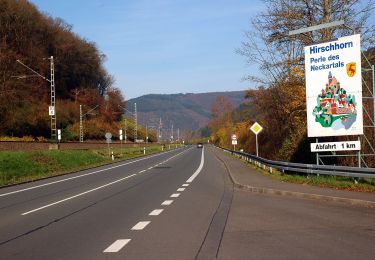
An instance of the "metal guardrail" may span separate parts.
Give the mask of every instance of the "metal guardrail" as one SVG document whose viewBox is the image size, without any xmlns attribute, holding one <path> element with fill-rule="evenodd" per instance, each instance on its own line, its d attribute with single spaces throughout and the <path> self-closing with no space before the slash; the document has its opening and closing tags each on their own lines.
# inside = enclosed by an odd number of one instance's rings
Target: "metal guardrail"
<svg viewBox="0 0 375 260">
<path fill-rule="evenodd" d="M 273 168 L 279 170 L 298 173 L 312 174 L 321 175 L 342 176 L 358 178 L 371 178 L 375 179 L 375 168 L 361 168 L 355 167 L 337 166 L 325 165 L 305 164 L 285 162 L 268 160 L 257 156 L 242 152 L 239 152 L 224 148 L 220 147 L 223 150 L 232 154 L 240 157 L 265 169 L 267 168 L 271 173 Z"/>
</svg>

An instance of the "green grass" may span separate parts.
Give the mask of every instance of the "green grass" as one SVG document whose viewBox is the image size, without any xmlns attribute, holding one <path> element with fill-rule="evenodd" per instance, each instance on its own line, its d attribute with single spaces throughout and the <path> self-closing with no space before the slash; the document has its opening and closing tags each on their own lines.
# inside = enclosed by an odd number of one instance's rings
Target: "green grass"
<svg viewBox="0 0 375 260">
<path fill-rule="evenodd" d="M 338 176 L 320 175 L 307 175 L 293 174 L 283 173 L 277 170 L 273 169 L 272 173 L 256 166 L 251 164 L 247 164 L 251 167 L 259 171 L 263 174 L 282 181 L 293 183 L 323 187 L 331 188 L 335 189 L 356 191 L 363 192 L 375 192 L 375 179 L 363 178 L 356 179 L 349 177 Z M 358 182 L 356 184 L 355 180 Z"/>
<path fill-rule="evenodd" d="M 48 177 L 66 173 L 90 168 L 114 162 L 109 155 L 108 149 L 100 149 L 98 150 L 75 150 L 53 151 L 14 152 L 0 152 L 0 186 L 4 186 L 14 184 L 35 180 Z M 143 156 L 143 147 L 132 147 L 130 148 L 118 149 L 110 150 L 114 152 L 115 161 L 119 161 L 137 157 Z M 161 152 L 161 146 L 159 145 L 152 146 L 148 147 L 147 146 L 146 155 Z"/>
<path fill-rule="evenodd" d="M 321 175 L 308 175 L 288 173 L 284 173 L 273 168 L 272 174 L 263 168 L 247 162 L 244 160 L 242 161 L 248 165 L 248 166 L 272 178 L 287 182 L 300 184 L 305 185 L 324 187 L 343 190 L 347 190 L 363 192 L 375 192 L 375 179 L 365 178 L 356 178 L 339 176 Z M 238 159 L 238 157 L 234 156 L 233 157 Z"/>
</svg>

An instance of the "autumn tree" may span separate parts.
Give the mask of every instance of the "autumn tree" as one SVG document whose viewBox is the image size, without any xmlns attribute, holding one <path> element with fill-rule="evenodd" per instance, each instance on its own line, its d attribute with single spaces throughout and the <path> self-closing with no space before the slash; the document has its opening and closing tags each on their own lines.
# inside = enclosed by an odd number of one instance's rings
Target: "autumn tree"
<svg viewBox="0 0 375 260">
<path fill-rule="evenodd" d="M 72 30 L 72 26 L 60 18 L 53 18 L 40 12 L 29 0 L 0 0 L 0 135 L 20 136 L 24 135 L 41 136 L 49 137 L 50 127 L 48 112 L 48 107 L 50 100 L 50 87 L 48 82 L 32 73 L 15 61 L 20 60 L 48 79 L 50 75 L 50 64 L 48 58 L 54 55 L 55 68 L 57 127 L 64 129 L 73 124 L 79 123 L 79 104 L 88 107 L 99 106 L 97 117 L 91 119 L 105 122 L 109 125 L 121 119 L 118 107 L 124 104 L 124 99 L 120 91 L 112 87 L 114 82 L 113 77 L 107 73 L 103 65 L 106 56 L 99 51 L 95 44 L 86 40 L 75 34 Z M 104 99 L 105 94 L 109 96 L 109 100 Z"/>
<path fill-rule="evenodd" d="M 266 128 L 260 137 L 264 147 L 268 151 L 267 156 L 271 158 L 287 160 L 296 160 L 295 150 L 300 149 L 301 144 L 306 144 L 306 126 L 304 72 L 304 63 L 303 46 L 334 38 L 352 34 L 353 30 L 357 33 L 361 33 L 363 46 L 367 47 L 371 45 L 375 35 L 375 27 L 367 23 L 368 19 L 374 7 L 374 2 L 334 0 L 265 0 L 266 10 L 255 17 L 251 23 L 253 29 L 245 34 L 246 38 L 238 52 L 245 57 L 253 72 L 259 67 L 259 74 L 252 74 L 246 77 L 257 85 L 257 90 L 249 90 L 247 95 L 256 107 L 256 119 Z M 345 26 L 327 28 L 289 37 L 287 32 L 301 28 L 331 22 L 338 20 L 345 20 Z M 307 145 L 304 150 L 308 151 Z"/>
<path fill-rule="evenodd" d="M 230 138 L 230 129 L 232 122 L 231 114 L 233 107 L 230 101 L 226 97 L 222 96 L 217 96 L 212 103 L 211 108 L 211 120 L 209 125 L 213 136 L 214 142 L 220 146 L 224 146 Z"/>
</svg>

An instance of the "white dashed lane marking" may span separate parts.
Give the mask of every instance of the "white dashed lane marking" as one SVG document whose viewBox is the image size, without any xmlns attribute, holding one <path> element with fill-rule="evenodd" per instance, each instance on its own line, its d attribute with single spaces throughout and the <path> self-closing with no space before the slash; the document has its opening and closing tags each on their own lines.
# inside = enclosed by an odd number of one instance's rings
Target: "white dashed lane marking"
<svg viewBox="0 0 375 260">
<path fill-rule="evenodd" d="M 151 216 L 157 216 L 161 214 L 162 213 L 164 209 L 156 209 L 154 210 L 150 213 L 148 214 Z"/>
<path fill-rule="evenodd" d="M 142 230 L 152 221 L 140 221 L 142 222 L 138 222 L 131 230 Z"/>
<path fill-rule="evenodd" d="M 106 253 L 117 252 L 121 250 L 125 245 L 131 241 L 131 239 L 120 239 L 118 240 L 117 240 L 111 245 L 106 249 L 102 252 Z M 131 230 L 142 230 L 148 225 L 152 222 L 150 221 L 141 221 L 131 228 Z M 188 182 L 192 182 L 197 175 L 198 175 L 201 170 L 203 166 L 204 156 L 202 150 L 202 156 L 201 163 L 199 167 L 195 173 L 186 181 Z M 149 216 L 157 216 L 161 214 L 164 210 L 165 209 L 155 209 L 149 213 Z M 138 173 L 142 173 L 160 165 L 168 161 L 174 157 L 176 156 L 173 156 L 165 161 L 147 169 L 148 170 L 143 170 Z M 166 200 L 160 205 L 171 205 L 173 202 L 173 200 Z M 179 197 L 181 193 L 174 193 L 169 197 L 175 198 Z M 177 191 L 181 192 L 185 190 L 185 188 L 178 188 Z M 186 187 L 190 185 L 185 183 L 181 187 Z"/>
<path fill-rule="evenodd" d="M 160 205 L 171 205 L 173 202 L 173 200 L 166 200 Z"/>
<path fill-rule="evenodd" d="M 106 249 L 102 252 L 107 253 L 115 253 L 119 251 L 127 244 L 132 240 L 130 239 L 121 239 L 117 240 Z"/>
</svg>

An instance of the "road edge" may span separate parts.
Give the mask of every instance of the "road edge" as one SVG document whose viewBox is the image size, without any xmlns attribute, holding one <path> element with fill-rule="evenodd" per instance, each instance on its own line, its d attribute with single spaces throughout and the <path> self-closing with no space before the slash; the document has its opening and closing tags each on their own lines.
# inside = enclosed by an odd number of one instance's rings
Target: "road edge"
<svg viewBox="0 0 375 260">
<path fill-rule="evenodd" d="M 322 201 L 343 203 L 355 206 L 359 206 L 375 208 L 375 202 L 357 199 L 354 199 L 339 197 L 323 195 L 311 193 L 306 193 L 275 189 L 262 187 L 257 187 L 237 182 L 235 178 L 227 164 L 220 157 L 216 155 L 216 156 L 226 167 L 229 174 L 230 178 L 233 183 L 235 189 L 242 191 L 253 192 L 253 193 L 264 194 L 276 195 L 287 196 L 305 199 L 313 199 Z"/>
</svg>

